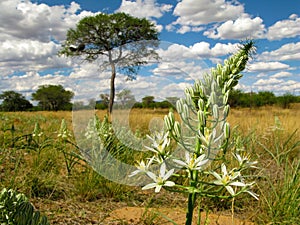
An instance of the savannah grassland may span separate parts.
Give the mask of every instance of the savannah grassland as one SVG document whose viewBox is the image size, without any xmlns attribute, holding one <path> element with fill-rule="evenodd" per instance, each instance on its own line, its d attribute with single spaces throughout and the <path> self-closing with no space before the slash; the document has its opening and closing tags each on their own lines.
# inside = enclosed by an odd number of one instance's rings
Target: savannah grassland
<svg viewBox="0 0 300 225">
<path fill-rule="evenodd" d="M 152 191 L 141 191 L 141 187 L 130 187 L 108 181 L 95 172 L 81 159 L 73 137 L 67 143 L 57 138 L 62 118 L 66 120 L 68 127 L 72 132 L 72 112 L 17 112 L 15 113 L 0 113 L 0 188 L 12 188 L 27 195 L 37 209 L 48 217 L 52 224 L 108 224 L 105 220 L 113 210 L 128 206 L 133 206 L 149 208 L 154 207 L 162 208 L 167 207 L 182 208 L 186 207 L 186 197 L 163 191 L 157 195 Z M 257 183 L 253 191 L 260 195 L 260 200 L 256 201 L 249 195 L 244 195 L 235 199 L 235 216 L 259 224 L 300 224 L 300 180 L 299 176 L 300 166 L 300 105 L 294 105 L 289 109 L 284 109 L 273 107 L 255 108 L 232 109 L 229 118 L 232 141 L 238 140 L 251 155 L 253 159 L 258 161 L 258 169 L 254 170 L 250 174 Z M 163 118 L 169 110 L 133 109 L 130 115 L 130 126 L 134 133 L 142 137 L 148 132 L 149 125 L 153 119 L 158 117 Z M 231 202 L 216 200 L 205 202 L 205 208 L 215 214 L 230 214 L 231 208 Z M 138 224 L 161 224 L 155 215 L 144 213 Z M 135 154 L 124 148 L 120 155 L 134 165 Z M 36 123 L 40 125 L 42 132 L 39 137 L 31 137 Z M 116 221 L 110 224 L 134 224 L 127 221 Z M 99 118 L 103 118 L 106 111 L 98 111 Z M 141 157 L 138 153 L 135 157 Z M 130 157 L 125 156 L 130 153 Z"/>
</svg>

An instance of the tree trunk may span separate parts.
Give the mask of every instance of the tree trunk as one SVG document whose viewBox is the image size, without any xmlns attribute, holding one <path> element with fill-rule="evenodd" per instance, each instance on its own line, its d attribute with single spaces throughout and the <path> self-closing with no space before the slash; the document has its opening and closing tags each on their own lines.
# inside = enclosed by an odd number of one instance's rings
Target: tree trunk
<svg viewBox="0 0 300 225">
<path fill-rule="evenodd" d="M 109 114 L 113 113 L 112 112 L 114 102 L 115 94 L 115 84 L 116 70 L 114 62 L 112 62 L 110 63 L 112 71 L 110 85 L 110 92 L 109 109 Z"/>
</svg>

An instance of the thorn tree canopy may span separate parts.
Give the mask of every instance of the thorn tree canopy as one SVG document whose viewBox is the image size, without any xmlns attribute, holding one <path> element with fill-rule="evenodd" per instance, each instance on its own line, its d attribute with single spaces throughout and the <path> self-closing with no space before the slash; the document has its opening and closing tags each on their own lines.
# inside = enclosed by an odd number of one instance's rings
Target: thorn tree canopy
<svg viewBox="0 0 300 225">
<path fill-rule="evenodd" d="M 94 16 L 88 16 L 79 21 L 75 29 L 68 29 L 67 36 L 59 55 L 64 55 L 68 57 L 83 57 L 83 59 L 89 62 L 93 62 L 99 59 L 104 59 L 101 63 L 100 67 L 109 67 L 111 71 L 110 86 L 110 96 L 109 111 L 111 114 L 114 101 L 115 93 L 115 79 L 117 71 L 123 72 L 130 79 L 134 79 L 140 66 L 144 65 L 152 59 L 156 60 L 160 59 L 154 49 L 154 48 L 158 46 L 158 32 L 155 28 L 155 25 L 146 19 L 136 18 L 124 13 L 106 14 L 101 13 Z"/>
<path fill-rule="evenodd" d="M 5 91 L 1 94 L 0 95 L 0 99 L 3 100 L 1 106 L 0 104 L 0 109 L 4 111 L 25 111 L 32 108 L 34 106 L 22 95 L 14 91 Z"/>
<path fill-rule="evenodd" d="M 61 110 L 65 110 L 70 108 L 71 102 L 72 97 L 73 99 L 74 93 L 72 92 L 64 89 L 63 86 L 59 85 L 41 85 L 43 86 L 39 86 L 38 90 L 34 93 L 32 95 L 32 100 L 34 100 L 38 101 L 38 105 L 43 109 L 41 110 L 56 110 L 54 111 Z"/>
</svg>

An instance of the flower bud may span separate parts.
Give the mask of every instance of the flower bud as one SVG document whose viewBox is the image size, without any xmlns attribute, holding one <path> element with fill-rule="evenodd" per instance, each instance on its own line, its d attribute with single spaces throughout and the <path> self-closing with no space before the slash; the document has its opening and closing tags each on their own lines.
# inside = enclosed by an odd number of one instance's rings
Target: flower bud
<svg viewBox="0 0 300 225">
<path fill-rule="evenodd" d="M 179 137 L 181 136 L 181 129 L 180 125 L 178 121 L 175 121 L 174 126 L 174 131 L 176 136 Z"/>
<path fill-rule="evenodd" d="M 232 75 L 233 73 L 234 75 L 238 73 L 239 71 L 239 69 L 238 68 L 234 68 L 232 71 Z"/>
<path fill-rule="evenodd" d="M 200 98 L 198 101 L 198 104 L 199 110 L 204 111 L 205 105 L 204 100 Z"/>
<path fill-rule="evenodd" d="M 225 93 L 226 93 L 228 89 L 226 83 L 225 84 L 222 89 L 222 94 L 225 95 Z"/>
<path fill-rule="evenodd" d="M 208 140 L 206 138 L 202 133 L 199 129 L 198 136 L 200 140 L 202 142 L 200 143 L 206 146 L 210 145 L 209 144 Z"/>
<path fill-rule="evenodd" d="M 197 116 L 200 124 L 205 127 L 206 125 L 206 120 L 205 115 L 203 111 L 199 110 L 197 113 Z"/>
<path fill-rule="evenodd" d="M 183 119 L 187 119 L 189 116 L 189 110 L 187 104 L 184 104 L 183 107 L 183 112 L 182 113 Z"/>
<path fill-rule="evenodd" d="M 223 112 L 224 118 L 227 118 L 229 114 L 230 106 L 229 105 L 225 105 L 224 110 L 223 108 Z"/>
<path fill-rule="evenodd" d="M 196 92 L 200 92 L 200 81 L 198 80 L 196 80 L 194 84 L 194 87 Z"/>
<path fill-rule="evenodd" d="M 194 91 L 192 87 L 188 87 L 190 88 L 186 88 L 185 91 L 185 95 L 188 96 L 186 95 L 194 96 Z"/>
<path fill-rule="evenodd" d="M 210 96 L 210 103 L 212 104 L 216 104 L 217 102 L 217 97 L 215 92 L 213 91 Z"/>
<path fill-rule="evenodd" d="M 203 77 L 204 80 L 206 85 L 210 84 L 211 79 L 210 76 L 211 75 L 205 74 Z"/>
<path fill-rule="evenodd" d="M 235 76 L 235 80 L 236 78 L 237 80 L 243 77 L 243 75 L 242 74 L 238 74 Z"/>
<path fill-rule="evenodd" d="M 217 70 L 219 74 L 222 70 L 222 65 L 221 64 L 217 64 Z"/>
<path fill-rule="evenodd" d="M 217 85 L 215 81 L 216 80 L 212 80 L 211 86 L 211 90 L 215 92 L 217 89 Z"/>
<path fill-rule="evenodd" d="M 228 122 L 227 121 L 224 125 L 224 136 L 227 140 L 230 136 L 230 126 Z"/>
<path fill-rule="evenodd" d="M 228 66 L 227 66 L 224 68 L 223 69 L 221 72 L 221 76 L 222 80 L 225 80 L 227 76 L 227 72 Z"/>
<path fill-rule="evenodd" d="M 204 97 L 205 95 L 205 90 L 203 85 L 200 85 L 199 88 L 199 93 L 200 97 Z"/>
<path fill-rule="evenodd" d="M 222 79 L 221 75 L 218 75 L 216 79 L 217 83 L 217 84 L 220 88 L 222 85 Z"/>
<path fill-rule="evenodd" d="M 212 112 L 213 116 L 217 121 L 219 117 L 219 109 L 217 104 L 214 104 L 212 108 Z"/>
<path fill-rule="evenodd" d="M 240 67 L 243 63 L 243 59 L 241 58 L 237 63 L 237 67 L 240 68 Z"/>
<path fill-rule="evenodd" d="M 164 118 L 164 123 L 167 129 L 168 130 L 172 130 L 172 127 L 171 122 L 169 118 L 169 116 L 165 115 Z"/>
<path fill-rule="evenodd" d="M 176 108 L 178 113 L 181 113 L 183 109 L 182 108 L 182 103 L 181 99 L 177 101 L 176 104 Z"/>
<path fill-rule="evenodd" d="M 173 112 L 169 112 L 168 115 L 169 118 L 172 125 L 174 124 L 175 120 L 174 113 Z"/>
<path fill-rule="evenodd" d="M 232 86 L 234 79 L 235 78 L 233 78 L 229 79 L 226 83 L 227 89 L 230 89 Z"/>
<path fill-rule="evenodd" d="M 223 97 L 223 104 L 226 105 L 227 104 L 230 92 L 230 90 L 228 90 Z"/>
<path fill-rule="evenodd" d="M 186 95 L 186 101 L 188 105 L 193 105 L 194 104 L 191 96 L 189 93 L 184 94 Z"/>
</svg>

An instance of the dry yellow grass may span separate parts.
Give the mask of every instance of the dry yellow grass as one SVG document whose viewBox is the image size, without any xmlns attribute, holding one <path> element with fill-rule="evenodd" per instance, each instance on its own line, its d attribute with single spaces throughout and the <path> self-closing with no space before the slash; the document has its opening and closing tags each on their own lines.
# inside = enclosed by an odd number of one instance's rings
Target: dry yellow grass
<svg viewBox="0 0 300 225">
<path fill-rule="evenodd" d="M 291 133 L 300 128 L 300 104 L 296 104 L 290 109 L 284 109 L 276 107 L 264 107 L 256 109 L 243 108 L 241 109 L 231 109 L 229 117 L 229 121 L 232 128 L 236 127 L 241 133 L 245 135 L 255 131 L 256 135 L 263 135 L 271 127 L 275 125 L 275 118 L 278 118 L 283 128 L 287 133 Z M 123 121 L 119 121 L 121 124 L 129 121 L 129 126 L 133 133 L 138 131 L 144 134 L 149 132 L 149 129 L 157 124 L 160 124 L 163 120 L 164 116 L 168 114 L 169 110 L 167 109 L 132 109 L 127 117 L 126 115 L 122 116 Z M 59 128 L 61 119 L 64 118 L 67 122 L 70 129 L 72 129 L 72 112 L 66 111 L 50 112 L 45 111 L 41 112 L 24 112 L 4 113 L 14 118 L 14 122 L 15 126 L 30 120 L 39 122 L 42 128 L 46 130 L 50 127 L 54 127 Z M 107 114 L 106 110 L 95 111 L 101 120 Z M 179 116 L 177 114 L 175 119 L 179 120 Z M 57 125 L 52 123 L 57 122 Z M 119 113 L 124 113 L 120 111 Z"/>
<path fill-rule="evenodd" d="M 289 109 L 285 109 L 274 107 L 265 107 L 257 109 L 232 109 L 230 113 L 229 120 L 231 127 L 237 126 L 240 131 L 244 134 L 248 134 L 254 130 L 257 136 L 264 135 L 271 127 L 275 126 L 275 118 L 278 118 L 282 127 L 287 133 L 291 133 L 300 128 L 300 110 L 299 105 Z"/>
<path fill-rule="evenodd" d="M 300 128 L 300 104 L 296 105 L 290 109 L 284 109 L 276 107 L 264 107 L 256 109 L 242 108 L 244 109 L 232 109 L 228 119 L 232 128 L 236 127 L 242 134 L 246 135 L 250 133 L 255 131 L 256 135 L 263 135 L 273 126 L 275 126 L 275 118 L 277 117 L 279 120 L 283 129 L 288 133 L 291 133 Z M 133 132 L 137 131 L 141 131 L 144 133 L 149 131 L 149 127 L 153 126 L 159 119 L 163 120 L 164 116 L 168 114 L 169 110 L 167 109 L 134 109 L 130 111 L 129 122 L 131 128 Z M 177 114 L 175 119 L 179 120 L 179 116 Z"/>
</svg>

